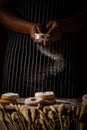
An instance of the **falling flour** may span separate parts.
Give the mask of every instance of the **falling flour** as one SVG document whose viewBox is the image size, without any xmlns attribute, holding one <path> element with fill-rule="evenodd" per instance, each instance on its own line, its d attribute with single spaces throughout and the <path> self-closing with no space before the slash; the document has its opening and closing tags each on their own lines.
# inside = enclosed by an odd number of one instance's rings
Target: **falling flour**
<svg viewBox="0 0 87 130">
<path fill-rule="evenodd" d="M 28 82 L 31 83 L 37 80 L 37 81 L 41 82 L 39 81 L 43 81 L 48 77 L 50 76 L 48 75 L 54 76 L 59 72 L 63 71 L 64 67 L 64 59 L 62 55 L 57 53 L 52 53 L 50 50 L 43 46 L 39 44 L 37 44 L 37 48 L 40 52 L 42 56 L 43 55 L 49 58 L 49 63 L 42 68 L 40 72 L 36 73 L 32 73 L 32 75 L 30 79 L 29 78 Z"/>
<path fill-rule="evenodd" d="M 57 72 L 61 72 L 64 68 L 64 60 L 62 55 L 60 54 L 58 54 L 54 53 L 56 54 L 53 53 L 48 49 L 44 47 L 39 45 L 38 43 L 37 46 L 38 49 L 41 53 L 42 54 L 50 58 L 51 60 L 50 67 L 49 65 L 48 71 L 51 72 L 53 71 L 53 73 L 51 74 L 56 75 Z"/>
</svg>

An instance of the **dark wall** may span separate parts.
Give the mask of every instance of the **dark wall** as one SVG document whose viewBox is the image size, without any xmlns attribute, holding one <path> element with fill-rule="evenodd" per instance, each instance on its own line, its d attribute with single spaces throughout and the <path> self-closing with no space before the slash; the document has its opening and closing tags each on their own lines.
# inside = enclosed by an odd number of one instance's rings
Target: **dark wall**
<svg viewBox="0 0 87 130">
<path fill-rule="evenodd" d="M 80 53 L 81 65 L 80 64 L 81 71 L 81 76 L 79 77 L 81 77 L 80 81 L 81 79 L 81 84 L 83 88 L 83 90 L 84 92 L 82 93 L 87 93 L 87 30 L 85 30 L 81 32 L 80 35 L 80 44 L 77 45 L 80 46 L 80 50 L 81 54 Z"/>
<path fill-rule="evenodd" d="M 82 88 L 83 86 L 84 93 L 87 93 L 87 30 L 83 30 L 85 31 L 80 32 L 80 43 L 78 43 L 78 46 L 80 46 L 81 52 L 80 56 L 81 60 L 81 66 L 80 64 L 81 68 L 80 66 L 81 70 L 81 77 L 80 75 L 81 79 L 80 77 Z M 0 26 L 0 87 L 1 85 L 2 78 L 3 68 L 5 55 L 5 51 L 7 43 L 7 30 L 4 28 Z M 77 13 L 79 9 L 80 11 L 87 7 L 87 4 L 84 3 L 87 3 L 87 1 L 85 0 L 81 0 L 78 2 Z"/>
<path fill-rule="evenodd" d="M 1 85 L 2 80 L 3 68 L 5 55 L 5 51 L 7 43 L 7 30 L 4 28 L 0 26 L 0 87 Z"/>
</svg>

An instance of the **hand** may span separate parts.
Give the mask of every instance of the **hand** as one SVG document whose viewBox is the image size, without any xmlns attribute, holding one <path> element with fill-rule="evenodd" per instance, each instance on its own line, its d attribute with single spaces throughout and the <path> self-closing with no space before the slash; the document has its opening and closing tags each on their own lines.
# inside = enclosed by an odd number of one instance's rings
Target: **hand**
<svg viewBox="0 0 87 130">
<path fill-rule="evenodd" d="M 43 33 L 44 28 L 42 24 L 38 23 L 31 23 L 31 32 L 30 33 L 31 37 L 34 41 L 35 42 L 36 42 L 38 41 L 35 41 L 35 33 Z M 41 41 L 38 43 L 42 43 L 42 41 Z"/>
<path fill-rule="evenodd" d="M 43 44 L 46 45 L 50 43 L 54 42 L 61 39 L 62 33 L 60 31 L 60 27 L 57 21 L 50 21 L 46 26 L 47 30 L 48 30 L 47 34 L 49 34 L 49 40 L 47 41 L 43 41 Z"/>
</svg>

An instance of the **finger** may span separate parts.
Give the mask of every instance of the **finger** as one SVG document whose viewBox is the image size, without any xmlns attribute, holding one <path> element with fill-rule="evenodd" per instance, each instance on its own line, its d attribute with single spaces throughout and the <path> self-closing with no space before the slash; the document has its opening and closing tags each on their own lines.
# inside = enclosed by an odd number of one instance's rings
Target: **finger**
<svg viewBox="0 0 87 130">
<path fill-rule="evenodd" d="M 56 41 L 55 34 L 54 32 L 54 34 L 50 36 L 48 41 L 43 41 L 43 45 L 45 45 L 45 46 Z"/>
<path fill-rule="evenodd" d="M 43 27 L 39 22 L 38 24 L 37 22 L 36 27 L 38 33 L 42 33 L 43 29 Z"/>
<path fill-rule="evenodd" d="M 49 29 L 47 33 L 51 35 L 53 34 L 51 33 L 54 33 L 59 29 L 57 28 L 56 27 L 52 25 L 50 29 Z"/>
<path fill-rule="evenodd" d="M 47 29 L 51 28 L 51 27 L 53 24 L 52 20 L 51 22 L 49 22 L 46 26 Z"/>
<path fill-rule="evenodd" d="M 46 41 L 44 39 L 43 44 L 45 46 L 47 46 L 50 42 L 50 40 Z"/>
<path fill-rule="evenodd" d="M 34 42 L 39 43 L 43 43 L 43 41 L 41 40 L 34 40 Z"/>
<path fill-rule="evenodd" d="M 38 33 L 42 33 L 42 29 L 38 27 L 37 26 L 37 31 Z"/>
<path fill-rule="evenodd" d="M 58 31 L 58 29 L 53 27 L 46 33 L 49 34 L 51 36 L 52 35 Z"/>
<path fill-rule="evenodd" d="M 43 45 L 45 46 L 48 45 L 48 41 L 43 41 Z"/>
<path fill-rule="evenodd" d="M 53 29 L 54 28 L 50 28 L 48 32 L 47 33 L 47 34 L 52 35 Z"/>
</svg>

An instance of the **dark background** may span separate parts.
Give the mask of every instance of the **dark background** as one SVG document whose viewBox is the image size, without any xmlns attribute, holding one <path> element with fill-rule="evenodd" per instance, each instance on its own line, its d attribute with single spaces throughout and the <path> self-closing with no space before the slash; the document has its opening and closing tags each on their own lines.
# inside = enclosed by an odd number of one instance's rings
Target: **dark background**
<svg viewBox="0 0 87 130">
<path fill-rule="evenodd" d="M 81 60 L 80 64 L 81 62 L 80 67 L 81 68 L 80 71 L 81 71 L 80 74 L 80 78 L 81 84 L 83 88 L 83 93 L 87 93 L 87 29 L 86 29 L 81 32 L 80 33 L 80 38 L 79 36 L 80 40 L 80 43 L 78 43 L 78 46 L 80 46 L 80 53 L 81 51 L 80 58 L 80 62 Z M 4 63 L 5 53 L 6 48 L 8 39 L 7 34 L 8 33 L 6 29 L 4 27 L 0 26 L 0 88 L 1 86 L 2 79 L 3 73 L 3 67 Z M 87 1 L 85 0 L 80 0 L 78 3 L 77 12 L 78 12 L 85 9 L 86 8 L 87 10 Z"/>
<path fill-rule="evenodd" d="M 4 27 L 0 26 L 0 88 L 1 86 L 2 79 L 3 73 L 3 67 L 4 63 L 5 53 L 6 48 L 8 39 L 7 38 L 7 33 L 8 33 L 6 29 Z"/>
</svg>

